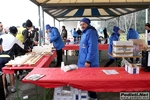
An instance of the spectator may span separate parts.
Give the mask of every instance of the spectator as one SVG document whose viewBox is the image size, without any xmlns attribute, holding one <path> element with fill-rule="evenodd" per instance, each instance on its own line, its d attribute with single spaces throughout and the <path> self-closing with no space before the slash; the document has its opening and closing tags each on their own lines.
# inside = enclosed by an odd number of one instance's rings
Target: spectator
<svg viewBox="0 0 150 100">
<path fill-rule="evenodd" d="M 78 39 L 78 35 L 75 27 L 73 32 L 74 42 L 76 42 L 77 37 Z"/>
<path fill-rule="evenodd" d="M 2 22 L 0 22 L 0 35 L 6 34 L 5 33 Z"/>
<path fill-rule="evenodd" d="M 107 33 L 107 29 L 105 27 L 103 31 L 104 35 L 104 40 L 105 40 L 104 44 L 107 44 L 108 40 L 109 37 Z"/>
<path fill-rule="evenodd" d="M 32 22 L 29 20 L 27 20 L 26 23 L 26 28 L 23 32 L 22 35 L 23 33 L 24 38 L 24 42 L 23 42 L 25 46 L 25 49 L 28 50 L 29 48 L 32 49 L 34 45 L 38 45 L 38 36 L 36 31 L 34 27 L 33 26 Z"/>
<path fill-rule="evenodd" d="M 145 24 L 145 28 L 147 31 L 147 42 L 149 46 L 150 44 L 150 24 L 148 23 Z"/>
<path fill-rule="evenodd" d="M 66 26 L 62 26 L 62 31 L 61 35 L 62 39 L 64 42 L 64 44 L 66 44 L 67 36 L 67 31 L 65 27 Z"/>
<path fill-rule="evenodd" d="M 23 23 L 22 25 L 23 26 L 18 28 L 18 32 L 16 38 L 22 42 L 23 43 L 24 42 L 24 38 L 23 34 L 22 34 L 25 29 L 26 29 L 26 25 L 25 24 L 27 23 Z"/>
<path fill-rule="evenodd" d="M 82 32 L 79 27 L 77 31 L 78 35 L 78 40 L 82 39 L 81 38 Z"/>
<path fill-rule="evenodd" d="M 139 35 L 137 31 L 132 28 L 130 28 L 127 34 L 127 38 L 126 36 L 127 40 L 132 39 L 139 39 Z"/>
<path fill-rule="evenodd" d="M 132 39 L 139 39 L 139 35 L 137 31 L 132 28 L 130 28 L 127 34 L 127 38 L 126 36 L 127 40 Z M 130 58 L 131 62 L 132 64 L 133 62 L 133 58 Z M 140 61 L 139 60 L 139 58 L 136 58 L 136 62 Z"/>
</svg>

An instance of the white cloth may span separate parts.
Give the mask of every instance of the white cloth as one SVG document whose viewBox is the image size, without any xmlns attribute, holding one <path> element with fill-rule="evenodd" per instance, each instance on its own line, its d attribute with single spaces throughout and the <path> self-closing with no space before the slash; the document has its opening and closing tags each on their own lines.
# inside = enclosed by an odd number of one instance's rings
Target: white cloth
<svg viewBox="0 0 150 100">
<path fill-rule="evenodd" d="M 50 43 L 50 39 L 47 33 L 45 35 L 45 42 L 48 46 Z"/>
<path fill-rule="evenodd" d="M 11 34 L 4 34 L 0 36 L 0 39 L 1 37 L 3 41 L 2 44 L 3 51 L 7 51 L 11 49 L 14 45 L 14 44 L 18 44 L 22 49 L 24 49 L 24 45 L 15 37 Z"/>
<path fill-rule="evenodd" d="M 147 33 L 147 41 L 150 41 L 150 33 Z"/>
</svg>

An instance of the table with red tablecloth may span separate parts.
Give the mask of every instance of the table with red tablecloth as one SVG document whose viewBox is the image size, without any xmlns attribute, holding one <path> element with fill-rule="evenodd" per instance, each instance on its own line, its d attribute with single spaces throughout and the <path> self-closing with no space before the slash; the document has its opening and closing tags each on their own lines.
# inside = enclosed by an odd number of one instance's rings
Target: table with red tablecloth
<svg viewBox="0 0 150 100">
<path fill-rule="evenodd" d="M 69 85 L 75 88 L 82 89 L 80 90 L 85 90 L 99 92 L 112 92 L 131 91 L 139 91 L 150 90 L 150 72 L 145 72 L 142 70 L 140 70 L 140 74 L 128 74 L 123 67 L 109 67 L 107 68 L 102 67 L 98 68 L 79 68 L 79 69 L 67 72 L 62 71 L 60 68 L 34 68 L 22 81 L 22 82 L 34 84 L 38 86 L 40 86 L 44 88 L 53 88 L 61 86 Z M 27 80 L 25 79 L 29 76 L 33 74 L 41 74 L 46 75 L 37 81 Z M 107 75 L 101 70 L 115 70 L 120 74 L 111 75 Z"/>
<path fill-rule="evenodd" d="M 79 43 L 78 45 L 76 44 L 66 44 L 64 48 L 62 49 L 65 50 L 79 50 Z M 108 50 L 108 44 L 98 44 L 98 49 L 101 50 Z"/>
<path fill-rule="evenodd" d="M 35 65 L 25 65 L 18 67 L 14 67 L 6 66 L 2 68 L 2 71 L 6 74 L 15 74 L 13 73 L 17 70 L 31 70 L 36 67 L 39 68 L 46 67 L 50 66 L 49 65 L 56 56 L 56 52 L 53 52 L 52 55 L 45 55 L 41 58 L 40 59 Z"/>
<path fill-rule="evenodd" d="M 6 74 L 13 74 L 16 72 L 14 71 L 23 70 L 33 70 L 35 68 L 45 68 L 49 67 L 49 65 L 53 60 L 56 56 L 56 52 L 53 52 L 52 55 L 45 55 L 41 57 L 43 58 L 40 58 L 38 62 L 37 61 L 35 65 L 25 65 L 18 67 L 14 67 L 6 66 L 2 68 L 2 71 Z M 15 82 L 16 87 L 16 91 L 17 91 L 15 100 L 21 100 L 21 98 L 19 97 L 19 93 L 18 89 L 19 91 L 18 86 L 18 80 L 16 77 L 16 84 Z M 38 92 L 37 88 L 37 86 L 35 90 L 36 90 L 36 98 L 34 99 L 31 100 L 37 100 L 38 98 L 37 90 Z"/>
<path fill-rule="evenodd" d="M 65 50 L 66 50 L 66 62 L 68 60 L 67 57 L 67 50 L 79 50 L 79 44 L 66 44 L 64 48 L 62 49 Z M 108 44 L 98 44 L 98 49 L 100 52 L 98 53 L 101 53 L 101 50 L 108 50 Z"/>
</svg>

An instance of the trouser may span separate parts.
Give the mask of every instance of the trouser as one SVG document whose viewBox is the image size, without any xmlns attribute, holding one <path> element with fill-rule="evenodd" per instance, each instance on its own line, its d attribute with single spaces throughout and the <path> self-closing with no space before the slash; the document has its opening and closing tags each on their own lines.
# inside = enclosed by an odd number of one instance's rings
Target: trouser
<svg viewBox="0 0 150 100">
<path fill-rule="evenodd" d="M 97 95 L 96 92 L 88 91 L 88 95 L 90 98 L 97 99 Z"/>
<path fill-rule="evenodd" d="M 55 67 L 60 67 L 61 65 L 62 60 L 63 62 L 62 53 L 62 49 L 58 50 L 56 50 L 57 56 L 57 63 Z"/>
<path fill-rule="evenodd" d="M 148 41 L 148 45 L 150 45 L 150 41 Z"/>
<path fill-rule="evenodd" d="M 136 58 L 136 62 L 139 61 L 139 58 Z M 133 62 L 133 58 L 130 58 L 131 62 Z"/>
<path fill-rule="evenodd" d="M 107 44 L 108 41 L 106 37 L 105 39 L 105 43 L 103 44 Z"/>
<path fill-rule="evenodd" d="M 115 59 L 110 59 L 106 64 L 104 67 L 109 67 L 113 62 L 114 64 Z"/>
<path fill-rule="evenodd" d="M 76 36 L 72 36 L 74 37 L 74 43 L 76 40 Z"/>
</svg>

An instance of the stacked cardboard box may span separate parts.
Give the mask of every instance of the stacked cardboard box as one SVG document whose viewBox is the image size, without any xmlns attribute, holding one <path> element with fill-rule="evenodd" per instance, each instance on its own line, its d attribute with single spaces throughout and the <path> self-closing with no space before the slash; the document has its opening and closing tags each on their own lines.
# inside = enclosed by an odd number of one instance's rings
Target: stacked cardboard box
<svg viewBox="0 0 150 100">
<path fill-rule="evenodd" d="M 87 91 L 83 91 L 76 88 L 71 87 L 67 88 L 67 90 L 63 88 L 65 87 L 57 87 L 59 88 L 55 88 L 54 91 L 54 95 L 53 100 L 88 100 L 88 92 Z"/>
<path fill-rule="evenodd" d="M 113 56 L 119 57 L 117 56 L 121 57 L 125 57 L 124 56 L 128 57 L 132 57 L 133 55 L 133 42 L 131 41 L 113 41 Z"/>
</svg>

